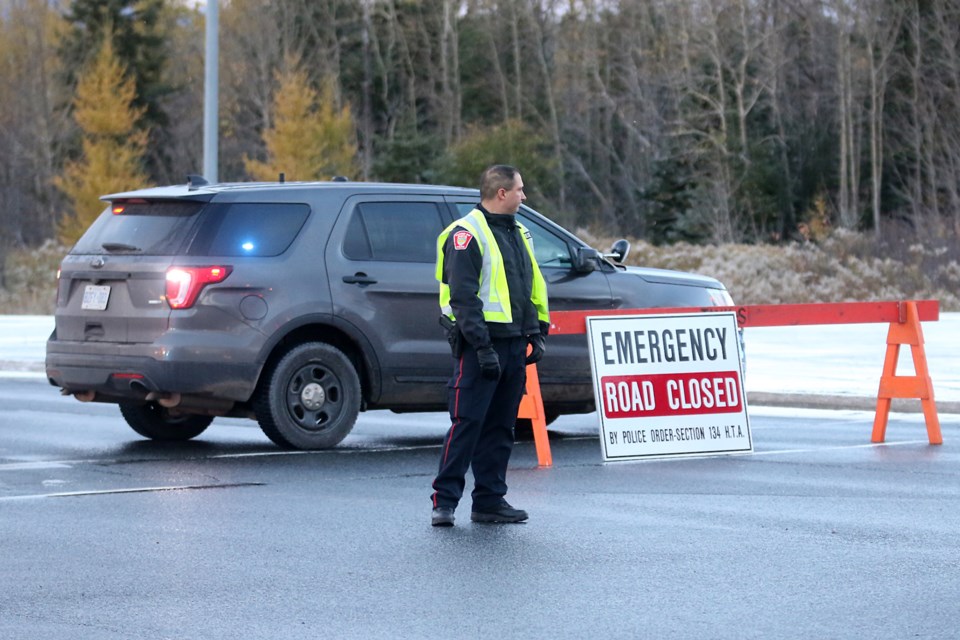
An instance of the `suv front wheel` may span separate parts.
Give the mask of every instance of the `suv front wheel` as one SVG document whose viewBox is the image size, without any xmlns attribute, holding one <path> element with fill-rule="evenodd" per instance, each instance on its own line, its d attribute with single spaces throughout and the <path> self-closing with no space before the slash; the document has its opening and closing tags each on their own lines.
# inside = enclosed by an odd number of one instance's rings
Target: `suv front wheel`
<svg viewBox="0 0 960 640">
<path fill-rule="evenodd" d="M 312 342 L 299 345 L 288 352 L 264 375 L 253 402 L 254 412 L 262 430 L 273 442 L 282 447 L 309 450 L 330 448 L 342 441 L 352 429 L 360 409 L 361 391 L 358 375 L 352 363 L 342 351 L 326 343 Z"/>
</svg>

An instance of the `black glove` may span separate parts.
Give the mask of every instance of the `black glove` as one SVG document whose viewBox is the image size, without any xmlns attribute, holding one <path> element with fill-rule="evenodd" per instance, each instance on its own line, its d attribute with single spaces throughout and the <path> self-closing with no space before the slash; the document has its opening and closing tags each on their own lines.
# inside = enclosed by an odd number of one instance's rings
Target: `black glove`
<svg viewBox="0 0 960 640">
<path fill-rule="evenodd" d="M 482 376 L 487 379 L 492 380 L 499 379 L 501 372 L 499 358 L 495 350 L 491 345 L 476 349 Z"/>
<path fill-rule="evenodd" d="M 545 338 L 543 334 L 535 334 L 527 336 L 527 342 L 532 348 L 530 354 L 526 356 L 525 364 L 528 365 L 534 364 L 540 361 L 545 351 Z"/>
</svg>

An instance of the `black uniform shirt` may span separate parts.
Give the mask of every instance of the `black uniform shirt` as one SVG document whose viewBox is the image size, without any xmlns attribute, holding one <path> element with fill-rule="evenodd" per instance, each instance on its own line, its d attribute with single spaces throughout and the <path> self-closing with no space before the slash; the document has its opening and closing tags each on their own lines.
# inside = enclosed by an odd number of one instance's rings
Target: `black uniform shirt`
<svg viewBox="0 0 960 640">
<path fill-rule="evenodd" d="M 447 238 L 444 248 L 444 282 L 450 286 L 450 304 L 460 330 L 469 343 L 477 348 L 489 345 L 492 338 L 523 336 L 540 333 L 537 311 L 531 299 L 533 277 L 530 257 L 523 243 L 520 230 L 513 214 L 491 214 L 478 204 L 478 209 L 483 213 L 502 255 L 510 296 L 512 323 L 486 322 L 483 317 L 482 304 L 479 293 L 482 256 L 477 238 L 472 239 L 465 248 L 457 249 L 454 240 L 455 235 L 463 227 L 456 227 Z"/>
</svg>

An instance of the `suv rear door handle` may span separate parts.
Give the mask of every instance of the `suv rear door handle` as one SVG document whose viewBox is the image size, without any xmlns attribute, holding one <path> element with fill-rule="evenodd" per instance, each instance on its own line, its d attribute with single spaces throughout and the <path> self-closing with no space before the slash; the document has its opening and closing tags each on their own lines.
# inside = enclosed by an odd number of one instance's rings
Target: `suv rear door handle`
<svg viewBox="0 0 960 640">
<path fill-rule="evenodd" d="M 353 284 L 367 285 L 368 284 L 374 284 L 378 281 L 375 279 L 370 277 L 363 273 L 358 273 L 351 276 L 343 276 L 342 280 L 346 283 Z"/>
</svg>

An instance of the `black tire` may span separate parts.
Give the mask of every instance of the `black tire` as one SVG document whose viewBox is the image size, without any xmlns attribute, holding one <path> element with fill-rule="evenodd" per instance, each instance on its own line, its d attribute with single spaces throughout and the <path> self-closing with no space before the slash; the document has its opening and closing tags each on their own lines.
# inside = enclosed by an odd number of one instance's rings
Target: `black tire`
<svg viewBox="0 0 960 640">
<path fill-rule="evenodd" d="M 544 409 L 545 418 L 545 422 L 548 427 L 550 425 L 558 419 L 561 414 L 559 410 L 555 408 L 547 405 Z"/>
<path fill-rule="evenodd" d="M 522 441 L 529 441 L 533 440 L 533 429 L 532 420 L 528 418 L 518 418 L 515 424 L 515 440 Z M 560 415 L 559 411 L 551 407 L 545 407 L 544 412 L 545 424 L 548 426 L 556 420 Z"/>
<path fill-rule="evenodd" d="M 163 441 L 182 441 L 189 440 L 201 434 L 213 421 L 213 416 L 197 415 L 171 415 L 169 411 L 155 402 L 141 403 L 124 403 L 119 404 L 120 411 L 129 426 L 137 433 L 147 438 Z"/>
<path fill-rule="evenodd" d="M 282 447 L 305 450 L 314 450 L 334 447 L 346 437 L 354 426 L 361 405 L 361 388 L 356 369 L 346 355 L 338 349 L 325 343 L 313 342 L 297 346 L 284 355 L 270 370 L 265 372 L 254 398 L 253 409 L 261 429 L 273 442 Z"/>
</svg>

